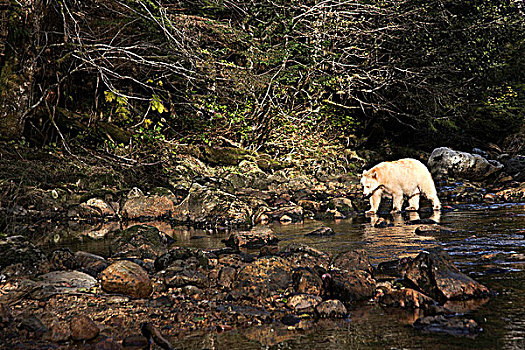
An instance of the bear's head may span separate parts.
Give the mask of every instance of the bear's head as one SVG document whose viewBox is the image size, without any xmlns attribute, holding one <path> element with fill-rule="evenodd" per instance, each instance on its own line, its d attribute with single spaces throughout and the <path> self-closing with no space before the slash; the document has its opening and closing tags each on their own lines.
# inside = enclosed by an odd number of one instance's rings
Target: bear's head
<svg viewBox="0 0 525 350">
<path fill-rule="evenodd" d="M 374 168 L 373 170 L 363 172 L 362 177 L 360 182 L 363 187 L 363 193 L 365 197 L 371 196 L 376 189 L 380 186 L 380 184 L 378 180 L 378 175 Z"/>
</svg>

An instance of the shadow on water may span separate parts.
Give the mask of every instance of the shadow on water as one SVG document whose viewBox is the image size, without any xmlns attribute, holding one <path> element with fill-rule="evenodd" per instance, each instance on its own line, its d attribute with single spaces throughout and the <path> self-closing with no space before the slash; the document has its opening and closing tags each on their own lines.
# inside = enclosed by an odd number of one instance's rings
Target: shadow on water
<svg viewBox="0 0 525 350">
<path fill-rule="evenodd" d="M 448 252 L 460 269 L 499 294 L 490 299 L 448 303 L 447 307 L 474 320 L 484 329 L 476 338 L 458 337 L 447 335 L 421 333 L 410 326 L 420 315 L 418 311 L 408 311 L 400 309 L 385 309 L 378 305 L 372 305 L 349 311 L 352 319 L 345 321 L 322 321 L 320 325 L 302 330 L 291 330 L 282 326 L 270 325 L 222 333 L 210 332 L 180 339 L 179 347 L 191 349 L 213 348 L 250 349 L 272 348 L 287 349 L 303 348 L 312 349 L 378 349 L 393 348 L 416 349 L 525 349 L 525 204 L 508 204 L 488 206 L 467 205 L 431 218 L 430 213 L 418 215 L 414 213 L 392 216 L 357 217 L 345 220 L 321 222 L 308 220 L 300 224 L 286 225 L 274 224 L 272 228 L 280 240 L 281 247 L 294 242 L 304 243 L 320 250 L 336 253 L 352 249 L 365 249 L 369 255 L 372 264 L 408 256 L 414 256 L 422 250 L 439 246 Z M 67 247 L 73 250 L 85 250 L 103 255 L 107 255 L 113 231 L 136 224 L 107 223 L 98 226 L 70 223 L 47 229 L 46 234 L 34 233 L 37 237 L 52 237 L 40 243 L 48 249 Z M 215 234 L 183 227 L 173 227 L 167 222 L 149 222 L 155 227 L 176 239 L 178 245 L 207 249 L 223 247 L 222 240 L 228 233 Z M 334 230 L 335 235 L 318 237 L 304 236 L 322 226 L 328 226 Z M 424 235 L 416 233 L 416 227 L 436 227 L 425 223 L 429 218 L 438 222 L 444 230 L 423 230 Z"/>
</svg>

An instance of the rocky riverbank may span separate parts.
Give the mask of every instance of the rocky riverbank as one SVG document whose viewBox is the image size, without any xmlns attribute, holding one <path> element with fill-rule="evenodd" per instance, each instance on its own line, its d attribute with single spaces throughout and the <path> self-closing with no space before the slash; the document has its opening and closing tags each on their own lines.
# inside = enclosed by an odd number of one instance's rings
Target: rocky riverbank
<svg viewBox="0 0 525 350">
<path fill-rule="evenodd" d="M 487 288 L 460 272 L 445 253 L 439 250 L 423 252 L 413 258 L 406 258 L 371 266 L 365 251 L 349 251 L 334 256 L 307 246 L 293 243 L 278 248 L 275 236 L 267 229 L 232 233 L 224 248 L 209 251 L 178 247 L 154 227 L 140 225 L 122 231 L 113 241 L 114 250 L 111 257 L 105 258 L 84 252 L 72 252 L 66 249 L 54 251 L 47 255 L 21 236 L 13 236 L 0 241 L 2 277 L 0 292 L 0 338 L 7 344 L 18 344 L 19 348 L 36 348 L 81 346 L 95 349 L 146 348 L 149 340 L 164 348 L 176 348 L 178 338 L 193 332 L 219 332 L 269 324 L 291 331 L 307 331 L 316 328 L 320 319 L 350 319 L 353 311 L 364 305 L 379 304 L 386 308 L 420 309 L 421 317 L 415 321 L 414 327 L 423 329 L 436 328 L 440 331 L 458 335 L 474 335 L 481 331 L 475 322 L 444 306 L 447 301 L 489 297 L 491 293 Z"/>
<path fill-rule="evenodd" d="M 32 158 L 13 151 L 2 154 L 1 209 L 5 228 L 0 243 L 0 337 L 7 344 L 21 344 L 21 348 L 75 347 L 145 349 L 151 341 L 163 348 L 177 347 L 177 339 L 193 332 L 219 332 L 271 324 L 288 332 L 313 330 L 325 320 L 345 320 L 364 305 L 380 305 L 386 308 L 407 308 L 419 310 L 420 317 L 412 322 L 417 329 L 473 336 L 482 330 L 476 323 L 446 306 L 447 301 L 485 298 L 492 294 L 488 289 L 460 272 L 443 251 L 434 250 L 412 257 L 371 266 L 365 251 L 349 251 L 336 256 L 299 244 L 280 244 L 266 224 L 272 221 L 290 225 L 308 218 L 328 220 L 362 215 L 367 205 L 362 198 L 357 176 L 351 172 L 321 167 L 301 168 L 290 163 L 273 161 L 265 155 L 228 149 L 189 148 L 171 158 L 141 166 L 102 167 L 96 162 L 51 153 Z M 9 230 L 11 222 L 35 220 L 85 222 L 146 222 L 160 219 L 175 225 L 186 225 L 231 233 L 220 249 L 206 250 L 179 247 L 172 237 L 152 226 L 142 225 L 114 231 L 110 254 L 104 257 L 66 249 L 44 252 L 27 238 Z M 456 180 L 458 166 L 440 160 L 438 190 L 446 211 L 465 203 L 525 202 L 525 185 L 520 180 L 522 170 L 503 165 L 484 179 L 479 180 L 479 170 L 474 169 L 475 180 Z M 330 229 L 311 231 L 310 236 L 331 235 Z M 362 160 L 355 158 L 354 170 L 364 166 Z M 469 178 L 468 168 L 461 168 L 462 177 Z"/>
</svg>

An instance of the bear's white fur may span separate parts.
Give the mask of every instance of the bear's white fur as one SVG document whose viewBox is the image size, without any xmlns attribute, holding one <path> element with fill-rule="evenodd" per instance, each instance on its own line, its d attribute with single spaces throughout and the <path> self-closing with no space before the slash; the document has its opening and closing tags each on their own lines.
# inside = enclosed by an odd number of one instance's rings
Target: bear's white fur
<svg viewBox="0 0 525 350">
<path fill-rule="evenodd" d="M 419 208 L 420 195 L 423 195 L 432 202 L 433 210 L 440 210 L 441 206 L 432 177 L 426 166 L 417 159 L 406 158 L 390 162 L 383 162 L 364 172 L 363 173 L 361 180 L 365 197 L 370 197 L 370 201 L 371 209 L 365 213 L 374 215 L 377 211 L 383 194 L 388 194 L 392 196 L 393 202 L 393 208 L 392 212 L 397 212 L 401 211 L 404 198 L 403 196 L 407 196 L 409 205 L 405 210 L 412 211 L 417 211 Z"/>
</svg>

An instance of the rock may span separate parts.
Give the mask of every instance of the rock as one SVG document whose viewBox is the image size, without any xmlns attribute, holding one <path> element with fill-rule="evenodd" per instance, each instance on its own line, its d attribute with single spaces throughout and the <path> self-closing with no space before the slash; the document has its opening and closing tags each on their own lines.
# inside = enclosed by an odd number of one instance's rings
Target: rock
<svg viewBox="0 0 525 350">
<path fill-rule="evenodd" d="M 149 339 L 148 339 L 142 335 L 133 335 L 125 337 L 122 342 L 122 347 L 127 350 L 138 350 L 149 349 L 151 348 L 151 344 L 149 343 Z"/>
<path fill-rule="evenodd" d="M 387 293 L 381 298 L 381 302 L 387 306 L 392 306 L 396 307 L 416 309 L 417 308 L 423 309 L 427 309 L 437 304 L 433 299 L 415 290 L 408 288 L 404 288 L 406 289 L 394 290 Z"/>
<path fill-rule="evenodd" d="M 459 271 L 450 260 L 447 254 L 438 248 L 421 253 L 409 263 L 404 276 L 405 281 L 427 295 L 439 301 L 451 299 L 458 300 L 462 300 L 477 297 L 481 297 L 489 295 L 489 290 L 484 286 Z"/>
<path fill-rule="evenodd" d="M 75 315 L 70 321 L 71 338 L 78 341 L 89 340 L 93 339 L 97 337 L 100 331 L 98 327 L 88 316 L 82 315 Z"/>
<path fill-rule="evenodd" d="M 18 323 L 18 328 L 24 330 L 34 333 L 37 337 L 41 337 L 44 333 L 48 332 L 48 329 L 37 316 L 31 315 L 33 316 L 25 317 Z"/>
<path fill-rule="evenodd" d="M 138 265 L 132 262 L 123 260 L 114 263 L 104 270 L 99 276 L 102 288 L 107 292 L 124 294 L 134 298 L 147 298 L 152 293 L 153 289 L 152 283 L 148 275 L 144 269 Z"/>
<path fill-rule="evenodd" d="M 365 250 L 351 250 L 353 251 L 348 251 L 338 254 L 332 262 L 332 266 L 340 270 L 344 270 L 349 271 L 359 270 L 366 271 L 370 273 L 372 272 L 372 267 L 369 260 L 368 255 Z"/>
<path fill-rule="evenodd" d="M 84 202 L 79 205 L 79 214 L 84 217 L 110 217 L 116 215 L 115 210 L 108 203 L 103 200 L 99 198 L 91 198 Z"/>
<path fill-rule="evenodd" d="M 409 257 L 405 257 L 397 260 L 383 262 L 379 263 L 377 267 L 373 270 L 373 274 L 376 278 L 383 277 L 400 278 L 404 278 L 405 273 L 408 268 L 409 264 L 412 262 L 413 258 Z"/>
<path fill-rule="evenodd" d="M 300 243 L 292 243 L 282 249 L 279 255 L 285 258 L 292 263 L 296 267 L 314 267 L 318 266 L 323 268 L 328 269 L 330 262 L 331 256 L 327 253 L 320 251 L 316 249 Z"/>
<path fill-rule="evenodd" d="M 239 269 L 237 275 L 236 281 L 233 288 L 242 292 L 244 296 L 252 298 L 259 297 L 266 297 L 277 293 L 288 288 L 291 283 L 292 273 L 292 265 L 286 260 L 280 257 L 272 256 L 274 257 L 263 257 Z"/>
<path fill-rule="evenodd" d="M 278 241 L 279 241 L 270 228 L 261 228 L 250 231 L 233 232 L 226 240 L 223 240 L 226 246 L 234 248 L 234 249 L 245 248 L 251 249 L 260 248 L 267 245 L 277 245 Z"/>
<path fill-rule="evenodd" d="M 514 157 L 509 159 L 504 162 L 505 166 L 505 172 L 510 175 L 517 181 L 525 181 L 525 156 L 523 155 L 518 155 Z"/>
<path fill-rule="evenodd" d="M 38 248 L 22 236 L 11 236 L 6 238 L 0 239 L 0 272 L 7 267 L 16 265 L 16 268 L 10 269 L 10 272 L 3 271 L 5 275 L 19 275 L 26 274 L 30 275 L 48 272 L 50 269 L 50 264 L 45 254 Z"/>
<path fill-rule="evenodd" d="M 329 227 L 322 227 L 320 228 L 315 230 L 304 235 L 307 236 L 314 236 L 320 237 L 327 236 L 331 236 L 335 235 L 335 233 L 333 229 Z"/>
<path fill-rule="evenodd" d="M 322 302 L 316 306 L 315 311 L 318 317 L 323 318 L 342 318 L 347 317 L 348 313 L 346 308 L 341 301 L 336 299 L 328 300 Z"/>
<path fill-rule="evenodd" d="M 118 342 L 110 338 L 106 338 L 99 341 L 93 344 L 90 344 L 85 347 L 86 350 L 121 350 L 123 349 L 122 345 Z M 125 349 L 128 350 L 130 349 Z"/>
<path fill-rule="evenodd" d="M 299 314 L 304 313 L 312 313 L 317 305 L 322 302 L 322 298 L 318 296 L 306 294 L 298 294 L 292 296 L 288 298 L 287 305 L 290 308 L 295 312 Z"/>
<path fill-rule="evenodd" d="M 97 285 L 97 280 L 88 274 L 78 271 L 53 271 L 39 277 L 38 286 L 43 287 L 52 286 L 58 293 L 76 293 L 80 290 L 88 290 Z"/>
<path fill-rule="evenodd" d="M 173 210 L 172 218 L 180 222 L 190 222 L 198 224 L 213 223 L 217 223 L 229 226 L 245 226 L 251 223 L 252 210 L 247 204 L 235 196 L 219 189 L 193 184 L 187 197 L 178 205 Z"/>
<path fill-rule="evenodd" d="M 206 255 L 202 250 L 196 248 L 184 247 L 174 247 L 164 254 L 160 256 L 155 260 L 154 265 L 156 271 L 160 271 L 165 269 L 173 264 L 178 261 L 184 261 L 194 257 L 199 266 L 206 268 L 208 267 L 210 263 L 209 259 Z"/>
<path fill-rule="evenodd" d="M 54 322 L 51 326 L 49 330 L 45 335 L 43 340 L 49 341 L 54 343 L 67 342 L 71 337 L 71 329 L 69 324 L 61 322 Z"/>
<path fill-rule="evenodd" d="M 163 253 L 167 250 L 168 243 L 171 239 L 166 235 L 162 233 L 155 227 L 147 225 L 135 225 L 119 232 L 115 233 L 116 238 L 113 240 L 110 248 L 112 257 L 117 258 L 129 258 L 150 259 L 154 259 L 159 255 Z"/>
<path fill-rule="evenodd" d="M 174 349 L 172 345 L 160 332 L 151 322 L 146 322 L 141 325 L 141 332 L 148 340 L 152 340 L 155 344 L 159 346 L 163 349 L 168 350 Z"/>
<path fill-rule="evenodd" d="M 300 206 L 284 206 L 272 211 L 265 213 L 273 220 L 282 221 L 295 222 L 299 222 L 303 220 L 303 208 Z"/>
<path fill-rule="evenodd" d="M 225 266 L 220 270 L 217 282 L 218 285 L 225 288 L 231 288 L 231 287 L 235 281 L 236 277 L 237 270 L 233 267 Z"/>
<path fill-rule="evenodd" d="M 53 270 L 73 270 L 78 267 L 78 263 L 75 258 L 74 254 L 72 253 L 70 249 L 66 248 L 62 248 L 52 252 L 49 258 L 50 263 Z"/>
<path fill-rule="evenodd" d="M 76 260 L 79 270 L 88 274 L 94 277 L 97 277 L 99 273 L 109 266 L 109 264 L 106 259 L 100 256 L 86 252 L 82 251 L 78 251 L 74 253 L 75 262 Z"/>
<path fill-rule="evenodd" d="M 294 289 L 297 293 L 316 295 L 321 295 L 323 282 L 320 276 L 314 271 L 311 268 L 308 267 L 296 269 L 293 273 L 292 277 Z"/>
<path fill-rule="evenodd" d="M 4 328 L 6 327 L 12 322 L 13 318 L 11 309 L 8 304 L 0 303 L 0 327 Z"/>
<path fill-rule="evenodd" d="M 351 213 L 355 211 L 354 206 L 351 200 L 347 198 L 343 197 L 338 197 L 331 199 L 328 203 L 328 207 L 329 209 L 333 209 L 340 213 L 346 217 L 347 216 Z"/>
<path fill-rule="evenodd" d="M 488 160 L 480 155 L 457 151 L 444 147 L 440 148 L 434 149 L 428 160 L 428 165 L 435 178 L 439 178 L 449 176 L 457 178 L 463 178 L 473 180 L 482 180 L 493 174 L 498 172 L 503 169 L 503 164 L 494 160 Z"/>
<path fill-rule="evenodd" d="M 457 317 L 453 317 L 442 315 L 438 315 L 436 316 L 428 316 L 417 319 L 413 325 L 416 329 L 428 332 L 443 333 L 459 336 L 474 336 L 480 333 L 482 330 L 474 320 L 470 319 L 464 319 Z"/>
<path fill-rule="evenodd" d="M 174 211 L 173 196 L 157 195 L 151 195 L 147 196 L 143 195 L 141 191 L 137 189 L 133 189 L 128 195 L 126 200 L 121 210 L 122 216 L 128 219 L 153 218 L 170 217 Z"/>
<path fill-rule="evenodd" d="M 209 281 L 208 276 L 201 272 L 194 270 L 188 268 L 180 270 L 177 268 L 169 268 L 165 271 L 163 279 L 166 286 L 172 288 L 178 288 L 190 285 L 195 286 L 201 288 L 205 288 L 209 287 Z"/>
<path fill-rule="evenodd" d="M 323 276 L 324 285 L 326 294 L 333 298 L 338 299 L 344 302 L 353 302 L 367 300 L 373 296 L 375 289 L 375 281 L 369 273 L 365 271 L 356 270 L 352 271 L 339 271 L 333 270 Z"/>
</svg>

